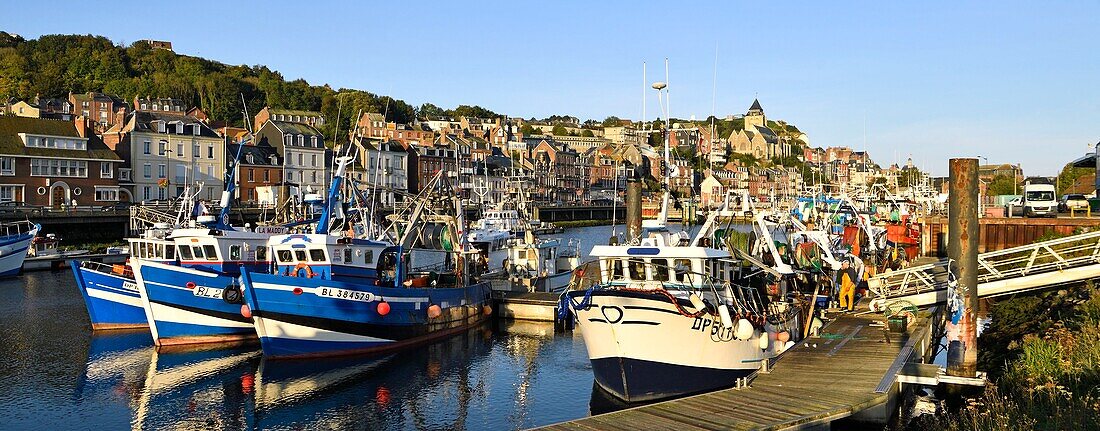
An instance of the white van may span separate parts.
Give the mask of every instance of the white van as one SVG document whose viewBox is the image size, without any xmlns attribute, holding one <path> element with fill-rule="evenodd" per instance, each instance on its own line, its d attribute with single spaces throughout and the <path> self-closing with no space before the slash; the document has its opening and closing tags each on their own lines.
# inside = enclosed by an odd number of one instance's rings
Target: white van
<svg viewBox="0 0 1100 431">
<path fill-rule="evenodd" d="M 1022 204 L 1024 211 L 1024 215 L 1028 217 L 1043 217 L 1041 216 L 1057 217 L 1058 204 L 1056 198 L 1056 191 L 1054 185 L 1042 183 L 1035 183 L 1027 182 L 1024 187 L 1024 193 L 1022 197 Z"/>
</svg>

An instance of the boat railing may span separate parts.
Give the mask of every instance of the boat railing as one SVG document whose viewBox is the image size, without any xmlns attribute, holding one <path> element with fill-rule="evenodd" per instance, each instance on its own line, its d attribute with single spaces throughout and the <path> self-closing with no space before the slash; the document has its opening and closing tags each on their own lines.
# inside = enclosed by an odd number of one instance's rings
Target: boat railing
<svg viewBox="0 0 1100 431">
<path fill-rule="evenodd" d="M 126 265 L 114 264 L 108 264 L 92 261 L 82 261 L 79 267 L 86 269 L 106 274 L 110 274 L 129 278 L 133 277 L 132 269 Z"/>
<path fill-rule="evenodd" d="M 34 230 L 35 224 L 26 220 L 21 221 L 7 222 L 0 224 L 0 230 L 4 237 L 23 235 L 27 234 Z"/>
</svg>

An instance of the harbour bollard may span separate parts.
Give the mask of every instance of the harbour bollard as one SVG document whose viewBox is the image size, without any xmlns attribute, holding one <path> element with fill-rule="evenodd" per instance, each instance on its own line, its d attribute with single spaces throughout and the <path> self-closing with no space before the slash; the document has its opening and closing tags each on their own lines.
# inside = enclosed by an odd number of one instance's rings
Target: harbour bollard
<svg viewBox="0 0 1100 431">
<path fill-rule="evenodd" d="M 979 225 L 978 218 L 978 160 L 974 158 L 956 158 L 950 160 L 949 219 L 948 230 L 948 256 L 956 263 L 951 267 L 955 272 L 963 302 L 964 311 L 959 323 L 961 331 L 958 342 L 949 344 L 947 373 L 952 376 L 969 377 L 976 377 L 977 349 L 977 307 Z M 952 348 L 962 350 L 953 352 Z"/>
</svg>

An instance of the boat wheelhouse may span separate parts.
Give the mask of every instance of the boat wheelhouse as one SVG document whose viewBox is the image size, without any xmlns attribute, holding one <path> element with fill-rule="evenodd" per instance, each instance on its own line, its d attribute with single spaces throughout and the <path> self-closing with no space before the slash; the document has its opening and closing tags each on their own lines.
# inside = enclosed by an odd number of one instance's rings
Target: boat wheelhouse
<svg viewBox="0 0 1100 431">
<path fill-rule="evenodd" d="M 23 263 L 27 256 L 27 251 L 31 243 L 41 229 L 40 225 L 27 221 L 0 223 L 0 277 L 17 275 L 21 273 Z"/>
<path fill-rule="evenodd" d="M 529 292 L 561 292 L 568 285 L 573 270 L 579 266 L 579 243 L 575 238 L 563 245 L 560 238 L 538 239 L 529 234 L 522 239 L 511 240 L 508 247 L 508 257 L 506 261 L 508 277 L 512 284 L 513 288 L 520 287 Z"/>
</svg>

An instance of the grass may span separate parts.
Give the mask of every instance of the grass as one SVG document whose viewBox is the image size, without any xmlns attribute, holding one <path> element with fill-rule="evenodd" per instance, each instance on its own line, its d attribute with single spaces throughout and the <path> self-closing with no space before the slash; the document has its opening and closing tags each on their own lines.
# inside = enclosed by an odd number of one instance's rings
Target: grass
<svg viewBox="0 0 1100 431">
<path fill-rule="evenodd" d="M 990 371 L 992 383 L 983 394 L 956 411 L 930 419 L 924 419 L 909 425 L 911 429 L 983 430 L 1018 429 L 1053 430 L 1100 430 L 1100 290 L 1089 284 L 1079 288 L 1008 300 L 993 306 L 991 324 L 979 341 L 979 368 Z"/>
</svg>

